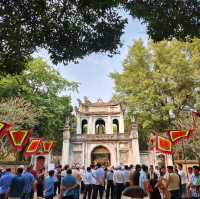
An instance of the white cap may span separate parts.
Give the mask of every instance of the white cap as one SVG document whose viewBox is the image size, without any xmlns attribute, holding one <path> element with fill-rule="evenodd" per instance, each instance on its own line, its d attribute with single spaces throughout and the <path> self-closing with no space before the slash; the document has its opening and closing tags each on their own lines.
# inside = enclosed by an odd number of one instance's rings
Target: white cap
<svg viewBox="0 0 200 199">
<path fill-rule="evenodd" d="M 21 165 L 17 167 L 20 168 L 24 169 L 25 168 L 24 165 Z"/>
</svg>

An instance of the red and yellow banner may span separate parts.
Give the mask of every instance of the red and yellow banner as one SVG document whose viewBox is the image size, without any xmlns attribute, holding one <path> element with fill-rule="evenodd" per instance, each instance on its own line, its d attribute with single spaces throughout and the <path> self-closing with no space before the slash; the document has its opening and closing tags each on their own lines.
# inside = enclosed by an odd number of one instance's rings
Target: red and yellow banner
<svg viewBox="0 0 200 199">
<path fill-rule="evenodd" d="M 194 129 L 191 129 L 187 131 L 177 130 L 169 130 L 166 132 L 170 139 L 173 145 L 175 145 L 179 142 L 184 139 L 189 139 L 191 137 L 193 130 Z"/>
<path fill-rule="evenodd" d="M 9 127 L 10 129 L 11 125 L 9 124 L 4 122 L 0 122 L 0 139 L 7 131 Z"/>
<path fill-rule="evenodd" d="M 156 140 L 157 142 L 156 147 L 157 151 L 163 153 L 168 154 L 172 154 L 172 145 L 171 141 L 167 138 L 161 136 L 157 136 L 157 140 Z"/>
<path fill-rule="evenodd" d="M 30 156 L 34 154 L 38 154 L 37 153 L 41 146 L 41 139 L 39 138 L 32 138 L 29 143 L 25 151 L 25 156 L 27 156 L 25 157 Z"/>
<path fill-rule="evenodd" d="M 51 151 L 54 143 L 54 141 L 42 141 L 43 153 L 47 154 L 48 153 Z"/>
<path fill-rule="evenodd" d="M 31 135 L 32 130 L 29 131 L 25 130 L 18 131 L 14 130 L 9 130 L 11 131 L 7 131 L 7 137 L 11 144 L 15 147 L 17 151 L 21 151 L 23 148 L 26 143 L 27 145 L 27 141 L 28 142 Z"/>
</svg>

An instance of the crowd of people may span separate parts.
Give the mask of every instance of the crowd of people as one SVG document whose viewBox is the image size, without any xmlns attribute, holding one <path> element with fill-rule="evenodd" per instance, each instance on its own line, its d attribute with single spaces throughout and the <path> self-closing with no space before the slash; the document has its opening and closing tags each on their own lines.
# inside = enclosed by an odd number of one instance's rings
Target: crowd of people
<svg viewBox="0 0 200 199">
<path fill-rule="evenodd" d="M 96 199 L 98 198 L 103 199 L 104 196 L 107 199 L 121 199 L 123 194 L 129 193 L 132 198 L 136 198 L 141 191 L 142 190 L 149 199 L 179 199 L 183 198 L 200 199 L 200 170 L 199 166 L 195 166 L 187 168 L 187 172 L 184 171 L 182 165 L 162 167 L 161 168 L 150 166 L 149 169 L 146 165 L 126 166 L 128 165 L 107 168 L 98 163 L 96 166 L 92 165 L 87 168 L 76 166 L 70 168 L 67 164 L 63 169 L 62 166 L 58 166 L 53 170 L 46 172 L 44 168 L 37 172 L 30 166 L 25 167 L 20 165 L 17 169 L 16 173 L 12 172 L 10 167 L 0 171 L 0 199 L 33 199 L 35 194 L 38 198 L 53 199 L 56 195 L 60 199 Z"/>
</svg>

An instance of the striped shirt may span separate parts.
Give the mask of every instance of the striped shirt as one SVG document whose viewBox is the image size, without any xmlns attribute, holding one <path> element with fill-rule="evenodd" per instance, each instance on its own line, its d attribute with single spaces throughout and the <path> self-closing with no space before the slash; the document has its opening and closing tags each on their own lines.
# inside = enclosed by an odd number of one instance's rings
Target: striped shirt
<svg viewBox="0 0 200 199">
<path fill-rule="evenodd" d="M 197 176 L 193 175 L 192 177 L 191 175 L 190 184 L 193 185 L 200 185 L 198 184 L 200 181 L 200 175 Z M 196 198 L 200 197 L 200 193 L 198 189 L 199 188 L 192 188 L 191 186 L 191 195 L 192 197 L 196 197 Z"/>
</svg>

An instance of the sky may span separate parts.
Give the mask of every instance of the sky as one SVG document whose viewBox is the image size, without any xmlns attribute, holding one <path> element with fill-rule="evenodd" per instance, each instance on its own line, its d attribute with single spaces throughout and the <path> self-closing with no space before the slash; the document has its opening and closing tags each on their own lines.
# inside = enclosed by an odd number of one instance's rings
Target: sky
<svg viewBox="0 0 200 199">
<path fill-rule="evenodd" d="M 68 80 L 79 82 L 80 84 L 78 93 L 70 93 L 72 100 L 72 105 L 74 106 L 78 104 L 77 101 L 78 98 L 82 100 L 86 95 L 90 101 L 95 101 L 100 98 L 105 101 L 109 101 L 112 97 L 114 93 L 114 83 L 108 75 L 112 72 L 118 72 L 122 71 L 122 63 L 126 56 L 128 52 L 128 47 L 132 46 L 134 40 L 141 39 L 147 44 L 148 38 L 146 31 L 146 27 L 137 20 L 133 20 L 131 16 L 127 16 L 128 18 L 128 23 L 124 32 L 125 32 L 122 37 L 122 41 L 123 45 L 119 50 L 121 53 L 110 58 L 106 55 L 102 53 L 95 54 L 95 53 L 91 54 L 78 62 L 80 63 L 76 64 L 71 63 L 67 65 L 59 64 L 55 67 L 60 73 L 62 76 Z M 34 57 L 42 57 L 51 64 L 47 51 L 41 50 L 34 54 Z"/>
</svg>

